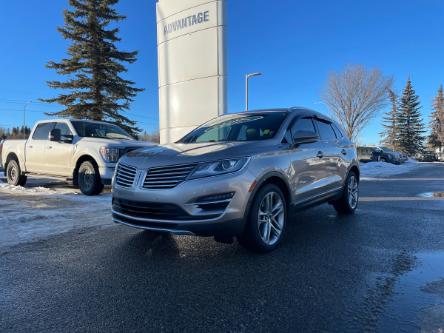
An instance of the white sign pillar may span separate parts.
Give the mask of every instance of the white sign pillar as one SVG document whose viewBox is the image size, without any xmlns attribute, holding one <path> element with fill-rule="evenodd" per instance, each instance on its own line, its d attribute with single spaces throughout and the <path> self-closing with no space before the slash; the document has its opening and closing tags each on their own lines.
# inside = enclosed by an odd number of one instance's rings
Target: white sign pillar
<svg viewBox="0 0 444 333">
<path fill-rule="evenodd" d="M 162 144 L 174 142 L 199 125 L 208 120 L 226 112 L 226 81 L 225 50 L 225 0 L 158 0 L 156 7 L 157 13 L 159 92 L 160 139 Z"/>
</svg>

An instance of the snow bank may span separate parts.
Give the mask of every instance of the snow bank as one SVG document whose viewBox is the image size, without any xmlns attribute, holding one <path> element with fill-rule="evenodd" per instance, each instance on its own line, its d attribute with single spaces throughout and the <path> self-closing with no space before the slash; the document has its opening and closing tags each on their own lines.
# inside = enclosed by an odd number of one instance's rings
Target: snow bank
<svg viewBox="0 0 444 333">
<path fill-rule="evenodd" d="M 111 214 L 111 192 L 107 190 L 99 196 L 89 197 L 81 194 L 79 190 L 72 187 L 67 183 L 59 180 L 29 178 L 26 187 L 9 185 L 0 177 L 0 254 L 2 248 L 32 241 L 36 241 L 67 232 L 92 227 L 108 227 L 113 225 Z"/>
<path fill-rule="evenodd" d="M 362 178 L 369 177 L 380 177 L 382 178 L 400 174 L 406 173 L 414 170 L 421 166 L 416 160 L 409 159 L 408 161 L 402 164 L 398 165 L 393 164 L 384 162 L 375 162 L 361 163 L 360 167 L 361 173 Z"/>
<path fill-rule="evenodd" d="M 58 191 L 47 188 L 40 186 L 27 188 L 20 186 L 16 186 L 10 185 L 6 183 L 0 183 L 0 191 L 3 192 L 14 194 L 26 194 L 30 195 L 35 194 L 42 195 L 61 194 L 61 192 L 66 192 L 64 191 Z"/>
<path fill-rule="evenodd" d="M 37 177 L 28 178 L 27 185 L 26 183 L 25 187 L 19 186 L 14 186 L 7 184 L 6 179 L 0 176 L 0 193 L 15 195 L 43 196 L 58 195 L 71 195 L 80 197 L 83 196 L 78 188 L 75 188 L 71 186 L 66 182 L 56 179 Z M 105 190 L 105 193 L 109 193 L 109 190 Z"/>
</svg>

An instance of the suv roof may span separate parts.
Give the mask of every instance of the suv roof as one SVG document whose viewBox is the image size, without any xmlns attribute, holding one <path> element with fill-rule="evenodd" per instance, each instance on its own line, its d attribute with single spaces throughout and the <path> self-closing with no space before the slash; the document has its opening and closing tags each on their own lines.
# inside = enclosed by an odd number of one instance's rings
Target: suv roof
<svg viewBox="0 0 444 333">
<path fill-rule="evenodd" d="M 279 108 L 269 109 L 265 109 L 251 110 L 246 112 L 248 113 L 253 114 L 257 113 L 276 112 L 281 112 L 294 113 L 303 116 L 313 116 L 318 118 L 327 120 L 333 122 L 333 120 L 329 117 L 317 111 L 310 109 L 302 107 L 292 107 L 288 108 Z M 240 112 L 236 114 L 241 114 L 245 113 L 246 111 L 242 112 Z"/>
</svg>

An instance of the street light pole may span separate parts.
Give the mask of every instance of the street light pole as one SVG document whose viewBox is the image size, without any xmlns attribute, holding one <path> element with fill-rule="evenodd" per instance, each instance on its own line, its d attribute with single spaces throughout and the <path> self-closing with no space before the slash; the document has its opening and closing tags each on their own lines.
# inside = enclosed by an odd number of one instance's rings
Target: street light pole
<svg viewBox="0 0 444 333">
<path fill-rule="evenodd" d="M 246 102 L 246 107 L 245 111 L 248 111 L 249 109 L 249 79 L 252 77 L 260 76 L 263 74 L 259 72 L 255 72 L 257 73 L 252 73 L 246 74 L 245 79 L 245 86 L 246 92 L 245 90 L 246 96 L 245 98 Z"/>
</svg>

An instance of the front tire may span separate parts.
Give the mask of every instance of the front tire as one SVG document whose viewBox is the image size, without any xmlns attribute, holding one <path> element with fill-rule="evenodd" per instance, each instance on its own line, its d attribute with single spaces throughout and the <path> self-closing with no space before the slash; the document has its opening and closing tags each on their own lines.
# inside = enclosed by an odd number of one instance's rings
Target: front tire
<svg viewBox="0 0 444 333">
<path fill-rule="evenodd" d="M 101 181 L 99 171 L 96 165 L 89 161 L 84 161 L 80 166 L 78 171 L 77 180 L 78 185 L 82 193 L 89 196 L 97 195 L 101 193 L 104 187 Z"/>
<path fill-rule="evenodd" d="M 337 212 L 341 214 L 353 214 L 358 206 L 359 198 L 359 180 L 357 174 L 352 170 L 347 177 L 346 184 L 343 190 L 343 193 L 340 199 L 334 202 L 333 205 Z"/>
<path fill-rule="evenodd" d="M 261 253 L 269 252 L 278 247 L 282 240 L 285 232 L 287 220 L 287 204 L 286 199 L 279 187 L 273 184 L 267 184 L 255 195 L 248 218 L 246 228 L 243 234 L 238 237 L 240 243 L 247 248 L 253 251 Z"/>
<path fill-rule="evenodd" d="M 27 176 L 22 174 L 18 161 L 14 159 L 9 162 L 5 171 L 7 179 L 8 184 L 15 186 L 23 186 L 25 185 L 27 180 Z"/>
</svg>

